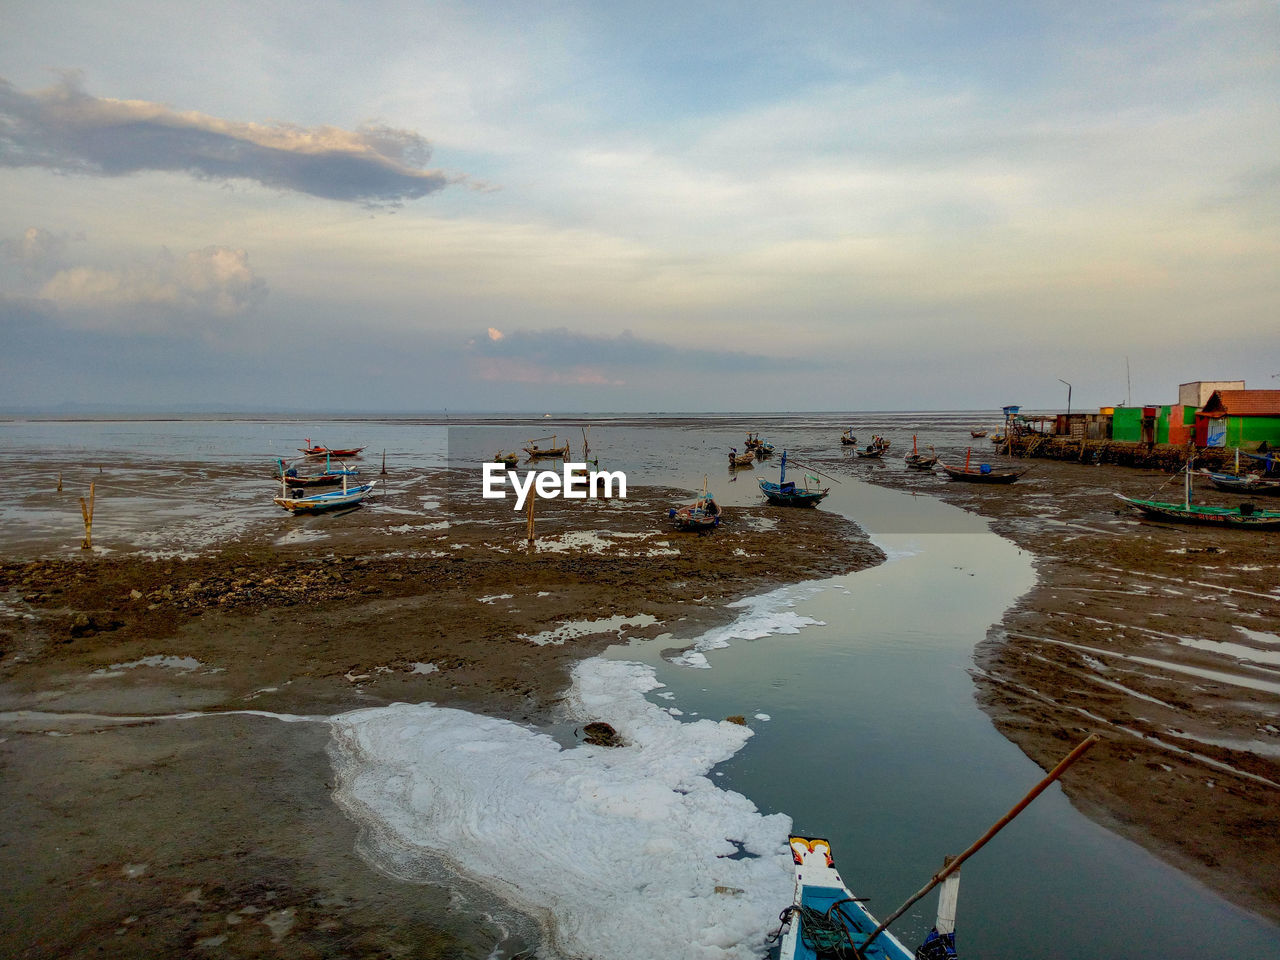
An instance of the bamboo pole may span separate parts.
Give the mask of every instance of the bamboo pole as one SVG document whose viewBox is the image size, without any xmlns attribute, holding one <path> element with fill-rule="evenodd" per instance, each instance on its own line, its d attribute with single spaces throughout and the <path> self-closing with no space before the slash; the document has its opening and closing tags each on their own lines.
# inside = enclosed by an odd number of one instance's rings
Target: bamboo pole
<svg viewBox="0 0 1280 960">
<path fill-rule="evenodd" d="M 381 475 L 387 475 L 386 462 L 385 447 L 382 453 L 382 460 Z"/>
<path fill-rule="evenodd" d="M 1101 735 L 1094 733 L 1081 742 L 1021 800 L 967 849 L 953 859 L 922 888 L 881 923 L 860 946 L 855 948 L 859 958 L 863 957 L 867 946 L 894 921 L 904 914 L 909 908 L 945 879 L 958 871 L 962 863 L 985 845 L 1050 785 L 1054 782 L 1089 749 L 1101 740 Z"/>
<path fill-rule="evenodd" d="M 57 486 L 57 492 L 62 492 L 63 488 L 62 474 L 63 473 L 59 472 Z"/>
<path fill-rule="evenodd" d="M 535 518 L 534 507 L 536 500 L 536 496 L 530 494 L 527 512 L 527 535 L 528 543 L 531 547 L 535 542 Z"/>
<path fill-rule="evenodd" d="M 91 534 L 95 500 L 95 483 L 91 482 L 88 500 L 83 497 L 79 498 L 85 527 L 85 536 L 82 542 L 82 549 L 88 550 L 92 549 Z"/>
</svg>

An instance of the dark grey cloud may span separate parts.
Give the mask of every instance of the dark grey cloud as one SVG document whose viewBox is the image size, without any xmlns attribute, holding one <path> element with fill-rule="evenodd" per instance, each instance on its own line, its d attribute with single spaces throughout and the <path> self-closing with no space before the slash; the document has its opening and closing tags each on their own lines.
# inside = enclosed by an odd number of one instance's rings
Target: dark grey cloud
<svg viewBox="0 0 1280 960">
<path fill-rule="evenodd" d="M 393 206 L 440 190 L 456 179 L 426 168 L 431 154 L 430 142 L 415 132 L 370 125 L 357 130 L 231 121 L 194 112 L 182 112 L 148 101 L 101 99 L 84 92 L 77 74 L 67 74 L 57 86 L 26 93 L 0 78 L 0 166 L 34 166 L 62 172 L 117 177 L 147 171 L 182 171 L 200 178 L 222 180 L 247 179 L 274 188 L 374 206 Z"/>
</svg>

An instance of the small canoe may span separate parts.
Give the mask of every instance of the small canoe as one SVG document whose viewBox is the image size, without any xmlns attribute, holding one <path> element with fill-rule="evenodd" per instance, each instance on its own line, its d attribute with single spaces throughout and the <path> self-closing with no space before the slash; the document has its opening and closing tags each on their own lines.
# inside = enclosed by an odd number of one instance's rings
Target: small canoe
<svg viewBox="0 0 1280 960">
<path fill-rule="evenodd" d="M 1247 502 L 1235 507 L 1210 506 L 1136 499 L 1117 494 L 1117 498 L 1146 515 L 1155 519 L 1186 523 L 1245 529 L 1280 530 L 1280 511 L 1259 509 Z"/>
<path fill-rule="evenodd" d="M 1246 474 L 1242 475 L 1211 472 L 1212 471 L 1200 471 L 1199 475 L 1206 478 L 1217 488 L 1227 492 L 1251 495 L 1280 496 L 1280 479 L 1268 479 L 1256 474 Z"/>
<path fill-rule="evenodd" d="M 778 960 L 813 960 L 820 957 L 862 957 L 866 960 L 913 960 L 913 954 L 891 932 L 883 931 L 868 945 L 866 940 L 879 924 L 862 903 L 849 889 L 836 868 L 827 839 L 790 836 L 790 844 L 795 870 L 794 903 L 783 911 L 783 932 Z"/>
<path fill-rule="evenodd" d="M 377 481 L 354 487 L 347 487 L 341 490 L 307 496 L 296 496 L 282 495 L 274 498 L 274 503 L 292 513 L 318 513 L 357 505 L 371 492 Z"/>
<path fill-rule="evenodd" d="M 303 448 L 298 448 L 300 452 L 309 457 L 329 456 L 338 458 L 358 456 L 364 448 L 329 448 L 324 446 L 311 444 L 310 438 L 306 438 L 304 442 L 308 445 Z"/>
<path fill-rule="evenodd" d="M 729 454 L 729 460 L 731 468 L 751 466 L 755 460 L 755 454 L 754 450 L 749 450 L 739 455 L 734 447 Z"/>
<path fill-rule="evenodd" d="M 975 468 L 953 467 L 940 462 L 936 464 L 942 469 L 949 480 L 961 482 L 996 484 L 1008 484 L 1015 481 L 1025 474 L 1027 470 L 995 470 L 988 464 L 982 464 Z"/>
<path fill-rule="evenodd" d="M 976 430 L 970 430 L 971 437 L 976 439 L 981 438 L 987 436 L 988 432 L 987 430 L 974 429 Z"/>
<path fill-rule="evenodd" d="M 519 462 L 519 455 L 515 453 L 506 453 L 499 451 L 489 462 L 500 463 L 510 469 L 515 468 Z"/>
</svg>

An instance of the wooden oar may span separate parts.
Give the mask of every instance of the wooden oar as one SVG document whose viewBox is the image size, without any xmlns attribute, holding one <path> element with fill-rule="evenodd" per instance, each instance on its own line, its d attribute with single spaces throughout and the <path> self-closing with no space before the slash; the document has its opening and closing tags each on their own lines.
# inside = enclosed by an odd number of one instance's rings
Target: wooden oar
<svg viewBox="0 0 1280 960">
<path fill-rule="evenodd" d="M 1016 805 L 961 854 L 952 860 L 921 889 L 904 903 L 876 928 L 864 942 L 854 949 L 860 960 L 864 957 L 864 950 L 884 930 L 937 885 L 959 869 L 960 865 L 988 842 L 1050 785 L 1055 781 L 1090 748 L 1101 740 L 1100 734 L 1091 735 L 1079 744 Z"/>
</svg>

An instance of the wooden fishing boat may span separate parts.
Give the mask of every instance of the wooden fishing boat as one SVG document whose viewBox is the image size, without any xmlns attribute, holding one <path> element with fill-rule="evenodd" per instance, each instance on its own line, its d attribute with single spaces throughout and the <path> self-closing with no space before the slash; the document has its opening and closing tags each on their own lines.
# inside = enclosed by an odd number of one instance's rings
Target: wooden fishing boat
<svg viewBox="0 0 1280 960">
<path fill-rule="evenodd" d="M 738 454 L 736 448 L 731 448 L 729 455 L 730 468 L 738 468 L 752 466 L 755 460 L 755 452 L 752 450 L 748 450 L 741 454 Z"/>
<path fill-rule="evenodd" d="M 331 456 L 336 457 L 351 457 L 358 456 L 364 448 L 330 448 L 323 446 L 311 444 L 310 438 L 305 438 L 306 447 L 297 449 L 307 457 Z"/>
<path fill-rule="evenodd" d="M 988 435 L 988 431 L 984 429 L 971 429 L 970 432 L 971 437 L 975 439 L 985 437 Z"/>
<path fill-rule="evenodd" d="M 334 468 L 327 457 L 325 468 L 320 474 L 300 474 L 297 468 L 289 465 L 281 458 L 276 458 L 277 469 L 273 479 L 285 481 L 289 486 L 300 487 L 309 487 L 332 486 L 342 483 L 344 478 L 359 475 L 359 469 L 342 467 Z"/>
<path fill-rule="evenodd" d="M 1216 488 L 1227 492 L 1250 495 L 1280 496 L 1280 479 L 1270 479 L 1257 474 L 1226 474 L 1202 470 L 1198 474 L 1207 479 Z"/>
<path fill-rule="evenodd" d="M 1018 470 L 999 470 L 994 468 L 989 464 L 984 463 L 974 467 L 970 466 L 971 447 L 967 452 L 964 467 L 953 467 L 941 462 L 937 464 L 944 472 L 949 480 L 964 482 L 996 484 L 1010 484 L 1026 473 L 1029 468 Z"/>
<path fill-rule="evenodd" d="M 804 487 L 798 487 L 795 482 L 788 482 L 785 478 L 787 455 L 785 449 L 782 455 L 779 482 L 775 483 L 760 478 L 758 482 L 763 493 L 771 504 L 782 506 L 814 507 L 829 494 L 830 488 L 811 488 L 808 484 L 811 478 L 816 483 L 817 477 L 804 476 Z"/>
<path fill-rule="evenodd" d="M 1116 494 L 1117 498 L 1152 518 L 1178 522 L 1249 529 L 1261 529 L 1280 530 L 1280 511 L 1258 509 L 1248 502 L 1234 507 L 1211 506 L 1137 499 Z"/>
<path fill-rule="evenodd" d="M 879 436 L 874 436 L 871 443 L 865 449 L 859 449 L 855 451 L 858 457 L 870 459 L 881 459 L 890 446 L 890 442 L 884 438 Z"/>
<path fill-rule="evenodd" d="M 357 505 L 371 492 L 377 481 L 351 487 L 344 476 L 342 489 L 324 493 L 300 496 L 304 491 L 297 489 L 292 490 L 282 480 L 281 496 L 274 498 L 274 503 L 292 513 L 319 513 Z"/>
<path fill-rule="evenodd" d="M 1242 503 L 1234 507 L 1211 506 L 1192 503 L 1192 458 L 1189 458 L 1184 471 L 1184 501 L 1179 503 L 1133 498 L 1116 493 L 1119 499 L 1149 517 L 1177 522 L 1247 529 L 1280 530 L 1280 511 L 1260 509 L 1249 503 Z"/>
<path fill-rule="evenodd" d="M 920 470 L 929 470 L 938 462 L 938 458 L 931 445 L 928 449 L 932 452 L 928 455 L 919 453 L 917 447 L 917 439 L 913 434 L 913 443 L 912 452 L 904 457 L 905 463 L 908 468 Z"/>
<path fill-rule="evenodd" d="M 857 442 L 857 438 L 853 433 L 852 427 L 844 431 L 840 438 L 840 443 L 844 446 L 856 446 Z"/>
<path fill-rule="evenodd" d="M 519 462 L 519 455 L 515 453 L 505 453 L 501 450 L 492 457 L 490 462 L 500 463 L 509 469 L 515 468 Z"/>
<path fill-rule="evenodd" d="M 570 452 L 570 445 L 567 441 L 563 446 L 556 446 L 556 435 L 547 437 L 537 438 L 529 440 L 529 445 L 523 448 L 527 455 L 529 460 L 552 459 L 568 459 Z M 539 441 L 551 440 L 551 446 L 544 448 L 538 446 Z"/>
<path fill-rule="evenodd" d="M 705 532 L 713 529 L 720 524 L 721 508 L 707 491 L 707 478 L 704 476 L 704 485 L 701 495 L 692 503 L 669 510 L 668 515 L 674 522 L 677 529 L 688 531 Z"/>
<path fill-rule="evenodd" d="M 914 955 L 891 932 L 883 931 L 870 943 L 865 942 L 879 924 L 860 900 L 851 892 L 836 868 L 828 839 L 793 836 L 789 838 L 795 871 L 794 901 L 780 916 L 784 925 L 778 960 L 816 960 L 821 957 L 861 957 L 865 960 L 913 960 Z"/>
<path fill-rule="evenodd" d="M 744 445 L 744 449 L 753 451 L 758 446 L 762 443 L 757 432 L 748 432 Z"/>
<path fill-rule="evenodd" d="M 759 445 L 755 447 L 753 452 L 757 459 L 766 459 L 774 455 L 775 449 L 774 445 L 766 441 L 762 441 Z"/>
</svg>

